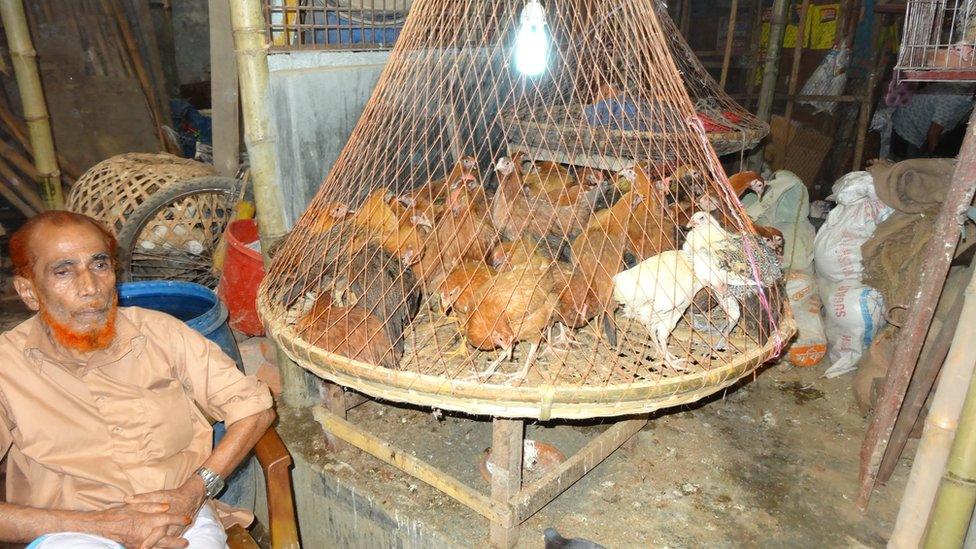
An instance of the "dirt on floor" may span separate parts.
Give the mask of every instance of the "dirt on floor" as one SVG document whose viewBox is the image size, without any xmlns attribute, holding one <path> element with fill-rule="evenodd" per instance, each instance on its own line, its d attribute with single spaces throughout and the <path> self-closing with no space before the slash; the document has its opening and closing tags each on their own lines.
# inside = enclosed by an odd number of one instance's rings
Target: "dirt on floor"
<svg viewBox="0 0 976 549">
<path fill-rule="evenodd" d="M 608 547 L 883 547 L 890 532 L 911 462 L 903 459 L 890 482 L 877 491 L 866 514 L 858 513 L 853 502 L 857 489 L 859 447 L 868 422 L 857 411 L 850 389 L 850 377 L 824 379 L 821 369 L 793 369 L 771 366 L 740 385 L 697 404 L 659 412 L 636 438 L 636 444 L 618 451 L 523 525 L 520 547 L 542 547 L 542 530 L 552 526 L 565 536 L 587 538 Z M 307 411 L 284 410 L 280 429 L 293 448 L 386 509 L 425 524 L 451 542 L 465 547 L 487 538 L 487 521 L 433 488 L 349 447 L 332 453 Z M 349 420 L 487 494 L 488 486 L 479 473 L 479 462 L 490 445 L 491 421 L 454 414 L 369 402 L 350 411 Z M 599 421 L 569 423 L 528 423 L 526 437 L 554 445 L 569 456 L 607 426 Z M 914 455 L 914 442 L 905 454 Z"/>
</svg>

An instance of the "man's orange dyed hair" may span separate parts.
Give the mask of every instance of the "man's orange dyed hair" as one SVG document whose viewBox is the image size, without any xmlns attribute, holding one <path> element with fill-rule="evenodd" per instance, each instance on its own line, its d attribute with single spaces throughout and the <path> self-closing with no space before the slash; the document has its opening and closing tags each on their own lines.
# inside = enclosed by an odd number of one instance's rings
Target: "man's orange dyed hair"
<svg viewBox="0 0 976 549">
<path fill-rule="evenodd" d="M 98 221 L 88 216 L 70 211 L 50 210 L 39 214 L 31 218 L 11 236 L 9 244 L 10 255 L 15 275 L 29 279 L 33 279 L 33 269 L 36 258 L 31 249 L 34 234 L 48 227 L 60 227 L 68 225 L 90 225 L 98 231 L 104 240 L 111 258 L 112 264 L 116 265 L 117 253 L 117 243 L 115 237 Z"/>
</svg>

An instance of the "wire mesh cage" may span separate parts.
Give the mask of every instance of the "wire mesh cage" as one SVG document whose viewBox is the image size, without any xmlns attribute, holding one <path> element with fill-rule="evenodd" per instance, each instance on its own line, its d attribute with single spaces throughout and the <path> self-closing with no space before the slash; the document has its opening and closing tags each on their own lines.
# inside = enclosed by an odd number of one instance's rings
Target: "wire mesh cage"
<svg viewBox="0 0 976 549">
<path fill-rule="evenodd" d="M 917 81 L 976 81 L 976 0 L 908 0 L 902 42 L 896 69 L 900 80 Z"/>
<path fill-rule="evenodd" d="M 330 49 L 381 50 L 391 48 L 400 32 L 412 0 L 263 0 L 268 39 L 274 50 L 309 49 Z"/>
<path fill-rule="evenodd" d="M 373 95 L 349 141 L 312 203 L 277 251 L 259 293 L 258 307 L 270 333 L 296 362 L 320 376 L 381 398 L 502 417 L 595 417 L 644 412 L 697 399 L 735 382 L 778 353 L 793 333 L 775 239 L 760 237 L 742 210 L 685 87 L 651 0 L 503 1 L 416 1 Z"/>
</svg>

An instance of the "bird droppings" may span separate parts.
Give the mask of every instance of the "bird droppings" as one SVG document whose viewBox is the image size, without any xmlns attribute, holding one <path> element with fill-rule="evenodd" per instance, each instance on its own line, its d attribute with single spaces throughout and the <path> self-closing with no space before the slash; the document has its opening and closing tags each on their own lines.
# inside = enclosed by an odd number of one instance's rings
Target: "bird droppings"
<svg viewBox="0 0 976 549">
<path fill-rule="evenodd" d="M 805 384 L 794 381 L 792 382 L 779 382 L 775 385 L 779 390 L 792 395 L 796 404 L 801 405 L 824 398 L 824 392 L 814 388 L 812 384 Z"/>
</svg>

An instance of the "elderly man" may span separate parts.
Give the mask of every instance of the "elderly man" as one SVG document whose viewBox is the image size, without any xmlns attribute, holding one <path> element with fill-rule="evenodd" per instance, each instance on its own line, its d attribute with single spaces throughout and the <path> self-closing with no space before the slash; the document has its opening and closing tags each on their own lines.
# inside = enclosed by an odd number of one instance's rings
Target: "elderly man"
<svg viewBox="0 0 976 549">
<path fill-rule="evenodd" d="M 6 455 L 6 503 L 0 503 L 0 540 L 19 542 L 34 541 L 32 547 L 57 548 L 136 547 L 140 548 L 225 547 L 226 539 L 211 502 L 226 478 L 250 451 L 274 419 L 270 394 L 262 383 L 239 372 L 232 361 L 214 345 L 173 317 L 149 310 L 117 307 L 114 267 L 115 239 L 93 219 L 75 213 L 56 211 L 34 217 L 12 236 L 10 245 L 15 271 L 14 285 L 21 299 L 36 315 L 0 337 L 0 455 Z M 212 449 L 211 427 L 204 413 L 227 424 L 226 436 Z"/>
</svg>

